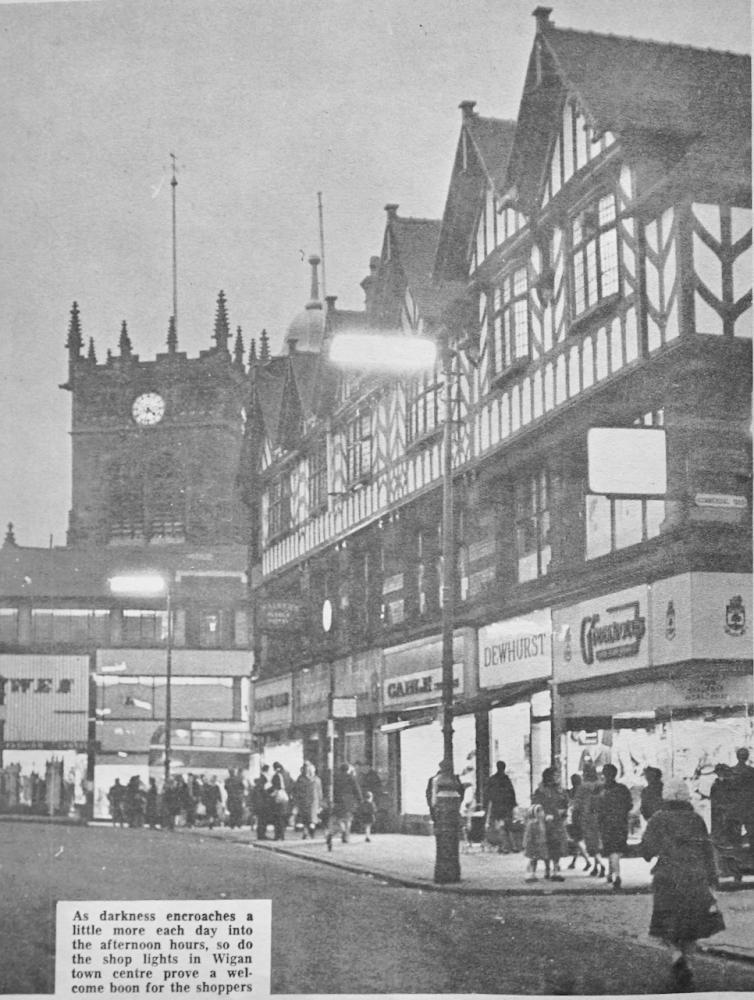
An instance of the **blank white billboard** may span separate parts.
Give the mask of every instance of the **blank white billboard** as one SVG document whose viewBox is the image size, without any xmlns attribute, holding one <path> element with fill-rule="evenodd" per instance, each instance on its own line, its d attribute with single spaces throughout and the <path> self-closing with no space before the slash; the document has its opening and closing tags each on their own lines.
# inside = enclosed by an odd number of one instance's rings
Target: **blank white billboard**
<svg viewBox="0 0 754 1000">
<path fill-rule="evenodd" d="M 666 458 L 666 439 L 664 429 L 639 427 L 623 428 L 591 428 L 587 434 L 589 487 L 590 493 L 632 497 L 653 496 L 665 496 L 667 481 Z"/>
</svg>

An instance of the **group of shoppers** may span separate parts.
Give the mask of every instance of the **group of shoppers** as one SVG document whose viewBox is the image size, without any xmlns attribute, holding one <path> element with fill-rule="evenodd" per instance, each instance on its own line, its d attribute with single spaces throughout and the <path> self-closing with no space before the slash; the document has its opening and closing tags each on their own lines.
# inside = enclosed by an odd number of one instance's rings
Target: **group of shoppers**
<svg viewBox="0 0 754 1000">
<path fill-rule="evenodd" d="M 714 769 L 717 779 L 710 792 L 712 837 L 693 807 L 689 787 L 683 779 L 674 776 L 664 780 L 660 769 L 648 766 L 644 772 L 646 784 L 640 793 L 639 811 L 646 824 L 637 853 L 647 861 L 656 860 L 653 870 L 653 905 L 649 933 L 665 943 L 671 955 L 671 990 L 681 992 L 693 990 L 693 974 L 688 961 L 696 941 L 725 929 L 724 920 L 712 890 L 718 885 L 718 872 L 713 841 L 743 846 L 745 836 L 750 851 L 754 854 L 754 768 L 749 765 L 749 750 L 740 748 L 735 766 L 719 765 Z M 527 860 L 526 881 L 535 881 L 538 862 L 543 862 L 545 879 L 564 881 L 559 865 L 570 849 L 573 856 L 568 868 L 574 868 L 580 857 L 588 874 L 606 877 L 616 891 L 622 887 L 620 860 L 626 854 L 630 815 L 634 808 L 631 790 L 617 779 L 617 767 L 607 762 L 599 775 L 592 763 L 585 766 L 583 773 L 573 775 L 568 793 L 561 789 L 555 768 L 544 769 L 541 782 L 533 795 L 524 828 L 523 849 Z M 507 832 L 498 849 L 504 852 L 513 849 L 509 831 L 516 805 L 515 791 L 505 772 L 505 763 L 498 762 L 496 772 L 486 783 L 487 824 L 497 824 Z"/>
<path fill-rule="evenodd" d="M 313 838 L 318 825 L 323 828 L 328 849 L 332 851 L 333 835 L 339 835 L 344 844 L 349 840 L 354 819 L 358 817 L 369 843 L 377 814 L 377 797 L 381 791 L 381 782 L 376 772 L 369 770 L 359 783 L 354 767 L 345 761 L 334 772 L 332 802 L 327 802 L 320 777 L 311 761 L 304 761 L 295 781 L 281 763 L 276 761 L 271 765 L 263 765 L 257 778 L 250 785 L 237 769 L 230 769 L 226 780 L 221 783 L 215 775 L 207 779 L 202 775 L 173 775 L 160 792 L 153 777 L 146 786 L 139 776 L 133 776 L 125 786 L 116 778 L 108 793 L 110 815 L 115 826 L 147 827 L 171 830 L 178 824 L 188 826 L 207 825 L 210 829 L 219 824 L 238 829 L 246 824 L 256 831 L 257 840 L 283 840 L 289 828 L 301 827 L 303 839 Z"/>
</svg>

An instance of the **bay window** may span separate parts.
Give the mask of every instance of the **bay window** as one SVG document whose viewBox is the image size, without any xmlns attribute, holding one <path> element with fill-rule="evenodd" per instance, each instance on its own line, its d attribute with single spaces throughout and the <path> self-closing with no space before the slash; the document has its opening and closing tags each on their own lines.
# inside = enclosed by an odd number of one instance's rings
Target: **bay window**
<svg viewBox="0 0 754 1000">
<path fill-rule="evenodd" d="M 614 194 L 606 194 L 577 215 L 571 226 L 572 283 L 574 319 L 619 291 L 619 266 L 616 200 Z"/>
</svg>

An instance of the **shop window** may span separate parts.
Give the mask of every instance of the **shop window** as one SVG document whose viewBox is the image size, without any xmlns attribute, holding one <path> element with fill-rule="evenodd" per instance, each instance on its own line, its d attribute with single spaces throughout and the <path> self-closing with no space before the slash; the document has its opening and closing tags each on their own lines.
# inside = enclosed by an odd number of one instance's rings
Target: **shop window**
<svg viewBox="0 0 754 1000">
<path fill-rule="evenodd" d="M 109 612 L 104 610 L 72 609 L 33 609 L 31 619 L 32 643 L 54 645 L 58 644 L 82 646 L 96 644 L 106 644 L 109 640 Z"/>
<path fill-rule="evenodd" d="M 345 449 L 346 481 L 350 485 L 363 481 L 370 476 L 372 469 L 372 426 L 371 413 L 366 409 L 361 409 L 347 425 L 345 431 Z"/>
<path fill-rule="evenodd" d="M 631 499 L 591 494 L 587 494 L 585 501 L 586 539 L 586 560 L 593 559 L 609 553 L 644 542 L 659 535 L 662 523 L 665 517 L 665 501 L 658 499 Z M 645 414 L 635 421 L 635 426 L 664 426 L 664 411 L 660 409 Z"/>
<path fill-rule="evenodd" d="M 309 512 L 313 514 L 327 507 L 328 493 L 327 464 L 327 441 L 323 435 L 315 443 L 309 455 L 308 482 Z"/>
<path fill-rule="evenodd" d="M 439 380 L 436 371 L 418 377 L 409 384 L 407 392 L 407 440 L 409 444 L 428 436 L 441 429 L 443 422 L 443 382 Z"/>
<path fill-rule="evenodd" d="M 493 298 L 491 367 L 494 376 L 500 376 L 528 361 L 529 355 L 529 332 L 528 279 L 526 267 L 520 267 L 505 277 L 494 291 Z"/>
<path fill-rule="evenodd" d="M 272 481 L 269 488 L 268 527 L 268 534 L 271 539 L 278 537 L 291 529 L 291 482 L 289 474 L 285 474 Z"/>
<path fill-rule="evenodd" d="M 548 574 L 551 557 L 550 535 L 549 478 L 547 470 L 542 470 L 517 484 L 515 494 L 515 513 L 518 571 L 518 582 L 525 582 Z"/>
<path fill-rule="evenodd" d="M 571 270 L 574 319 L 619 292 L 619 264 L 616 202 L 615 194 L 606 194 L 578 214 L 571 224 Z"/>
<path fill-rule="evenodd" d="M 167 622 L 167 615 L 166 611 L 134 610 L 123 610 L 122 638 L 123 644 L 128 646 L 153 645 L 166 644 L 168 631 Z"/>
<path fill-rule="evenodd" d="M 0 643 L 9 644 L 15 644 L 18 639 L 18 610 L 14 608 L 0 609 Z"/>
</svg>

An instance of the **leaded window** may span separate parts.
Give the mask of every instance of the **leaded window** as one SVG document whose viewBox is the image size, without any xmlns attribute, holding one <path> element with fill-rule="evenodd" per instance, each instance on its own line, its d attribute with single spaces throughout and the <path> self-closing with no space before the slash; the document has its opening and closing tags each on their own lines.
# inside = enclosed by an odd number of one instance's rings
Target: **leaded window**
<svg viewBox="0 0 754 1000">
<path fill-rule="evenodd" d="M 619 263 L 616 202 L 615 195 L 611 193 L 604 195 L 574 218 L 571 225 L 572 253 L 572 278 L 574 317 L 576 318 L 605 299 L 619 292 Z"/>
</svg>

